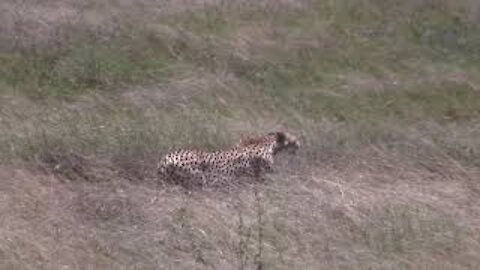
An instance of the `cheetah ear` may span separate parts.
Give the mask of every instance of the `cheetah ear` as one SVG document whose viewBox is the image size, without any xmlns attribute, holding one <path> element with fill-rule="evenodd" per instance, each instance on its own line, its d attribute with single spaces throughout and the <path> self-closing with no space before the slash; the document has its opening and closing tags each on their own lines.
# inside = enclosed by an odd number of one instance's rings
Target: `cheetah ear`
<svg viewBox="0 0 480 270">
<path fill-rule="evenodd" d="M 279 145 L 284 145 L 286 141 L 286 135 L 282 132 L 275 132 L 276 140 Z"/>
</svg>

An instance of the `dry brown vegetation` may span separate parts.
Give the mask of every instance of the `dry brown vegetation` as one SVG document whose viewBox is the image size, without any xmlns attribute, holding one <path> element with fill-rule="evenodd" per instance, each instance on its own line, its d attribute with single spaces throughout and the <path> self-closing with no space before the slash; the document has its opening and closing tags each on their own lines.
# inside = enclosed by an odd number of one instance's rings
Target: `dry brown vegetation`
<svg viewBox="0 0 480 270">
<path fill-rule="evenodd" d="M 480 269 L 480 5 L 475 0 L 371 0 L 349 1 L 283 0 L 195 1 L 58 0 L 32 1 L 4 0 L 0 5 L 0 269 Z M 267 132 L 282 126 L 300 135 L 303 147 L 296 157 L 282 156 L 277 171 L 264 183 L 238 182 L 225 188 L 213 187 L 190 192 L 157 179 L 154 168 L 158 157 L 175 147 L 221 148 L 235 143 L 241 137 Z"/>
</svg>

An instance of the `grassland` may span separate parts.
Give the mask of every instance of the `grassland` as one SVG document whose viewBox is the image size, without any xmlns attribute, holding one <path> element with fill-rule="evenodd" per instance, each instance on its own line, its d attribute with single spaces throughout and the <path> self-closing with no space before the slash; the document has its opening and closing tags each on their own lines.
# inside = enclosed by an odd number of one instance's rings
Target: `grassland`
<svg viewBox="0 0 480 270">
<path fill-rule="evenodd" d="M 52 0 L 31 2 L 4 0 L 0 9 L 0 269 L 479 269 L 480 260 L 480 4 L 473 0 L 363 0 L 355 1 L 277 0 L 201 1 Z M 260 134 L 283 127 L 301 136 L 303 148 L 296 157 L 282 157 L 278 170 L 266 183 L 249 183 L 224 189 L 209 188 L 187 194 L 181 188 L 165 185 L 155 176 L 155 161 L 170 148 L 189 147 L 212 149 L 227 147 L 243 136 Z"/>
</svg>

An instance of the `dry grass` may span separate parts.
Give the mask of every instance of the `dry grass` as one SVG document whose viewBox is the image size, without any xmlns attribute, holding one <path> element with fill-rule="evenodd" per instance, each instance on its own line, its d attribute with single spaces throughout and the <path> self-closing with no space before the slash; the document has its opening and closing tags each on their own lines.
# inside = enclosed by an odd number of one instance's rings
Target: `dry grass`
<svg viewBox="0 0 480 270">
<path fill-rule="evenodd" d="M 427 170 L 421 165 L 413 166 L 409 160 L 375 149 L 348 161 L 343 169 L 308 167 L 309 160 L 290 166 L 291 171 L 283 171 L 263 185 L 243 186 L 226 191 L 209 189 L 188 194 L 174 187 L 160 188 L 157 184 L 146 182 L 132 182 L 117 176 L 102 182 L 92 182 L 76 179 L 63 183 L 38 171 L 2 169 L 2 216 L 9 218 L 2 220 L 2 239 L 3 267 L 57 269 L 64 265 L 70 268 L 139 268 L 143 269 L 174 268 L 197 268 L 250 269 L 259 263 L 269 269 L 335 268 L 396 269 L 472 269 L 478 264 L 479 234 L 478 183 L 470 183 L 471 179 L 478 179 L 479 172 L 445 166 L 449 160 L 437 161 L 437 171 Z"/>
<path fill-rule="evenodd" d="M 50 0 L 31 3 L 9 0 L 0 2 L 0 269 L 475 269 L 480 263 L 480 155 L 479 6 L 476 1 L 376 0 L 348 1 L 192 1 L 60 1 Z M 190 192 L 155 178 L 155 164 L 159 156 L 174 147 L 196 147 L 210 149 L 226 147 L 244 136 L 267 132 L 280 127 L 295 131 L 302 139 L 304 147 L 296 157 L 285 156 L 280 159 L 277 172 L 262 184 L 241 179 L 225 187 L 211 187 Z"/>
</svg>

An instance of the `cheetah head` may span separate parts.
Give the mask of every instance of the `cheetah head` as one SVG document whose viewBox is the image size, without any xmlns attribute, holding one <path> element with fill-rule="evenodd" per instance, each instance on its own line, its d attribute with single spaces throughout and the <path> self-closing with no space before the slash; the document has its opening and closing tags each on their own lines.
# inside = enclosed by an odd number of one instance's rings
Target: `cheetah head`
<svg viewBox="0 0 480 270">
<path fill-rule="evenodd" d="M 285 132 L 272 132 L 268 134 L 271 135 L 275 136 L 276 143 L 276 147 L 274 151 L 277 153 L 281 151 L 285 151 L 289 153 L 296 153 L 300 146 L 300 143 L 298 139 L 293 135 L 289 133 Z"/>
</svg>

